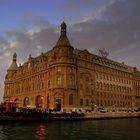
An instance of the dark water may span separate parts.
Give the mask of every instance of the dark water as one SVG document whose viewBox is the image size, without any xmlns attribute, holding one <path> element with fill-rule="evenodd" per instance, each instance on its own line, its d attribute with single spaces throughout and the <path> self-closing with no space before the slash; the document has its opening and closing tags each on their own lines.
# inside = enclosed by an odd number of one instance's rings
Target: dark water
<svg viewBox="0 0 140 140">
<path fill-rule="evenodd" d="M 52 122 L 38 123 L 28 122 L 24 123 L 20 122 L 21 123 L 9 122 L 0 122 L 0 140 L 140 140 L 140 119 L 136 118 L 134 119 L 121 119 L 109 120 L 79 121 L 75 122 L 77 121 L 69 122 L 71 121 Z"/>
</svg>

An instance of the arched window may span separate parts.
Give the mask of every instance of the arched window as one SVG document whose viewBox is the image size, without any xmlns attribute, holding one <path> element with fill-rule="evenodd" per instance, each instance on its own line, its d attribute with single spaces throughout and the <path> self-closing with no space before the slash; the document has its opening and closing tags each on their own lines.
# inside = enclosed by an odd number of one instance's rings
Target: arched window
<svg viewBox="0 0 140 140">
<path fill-rule="evenodd" d="M 70 94 L 69 97 L 69 105 L 73 105 L 73 94 Z"/>
<path fill-rule="evenodd" d="M 23 106 L 25 106 L 25 107 L 29 105 L 30 103 L 29 98 L 27 97 L 24 98 Z"/>
</svg>

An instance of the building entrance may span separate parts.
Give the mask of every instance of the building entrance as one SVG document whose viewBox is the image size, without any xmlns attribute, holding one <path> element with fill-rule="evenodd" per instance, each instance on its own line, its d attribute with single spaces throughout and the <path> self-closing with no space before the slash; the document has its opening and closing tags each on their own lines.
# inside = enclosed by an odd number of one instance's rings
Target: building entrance
<svg viewBox="0 0 140 140">
<path fill-rule="evenodd" d="M 36 103 L 35 103 L 37 108 L 43 108 L 43 101 L 44 97 L 40 95 L 36 97 Z"/>
<path fill-rule="evenodd" d="M 57 111 L 61 111 L 61 99 L 56 99 L 56 109 Z"/>
<path fill-rule="evenodd" d="M 23 106 L 26 107 L 30 104 L 29 102 L 29 98 L 27 97 L 25 97 L 24 100 Z"/>
</svg>

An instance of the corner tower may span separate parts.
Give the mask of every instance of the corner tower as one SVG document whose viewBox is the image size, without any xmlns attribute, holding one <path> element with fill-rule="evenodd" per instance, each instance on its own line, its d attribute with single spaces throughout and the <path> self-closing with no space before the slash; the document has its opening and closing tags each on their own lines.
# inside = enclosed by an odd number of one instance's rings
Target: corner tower
<svg viewBox="0 0 140 140">
<path fill-rule="evenodd" d="M 53 48 L 54 52 L 54 55 L 57 60 L 66 61 L 71 61 L 73 57 L 73 49 L 74 49 L 71 45 L 69 40 L 67 36 L 67 26 L 65 22 L 63 21 L 61 25 L 60 24 L 61 29 L 59 38 L 57 42 L 56 43 L 55 47 Z"/>
<path fill-rule="evenodd" d="M 52 51 L 51 55 L 52 61 L 50 61 L 50 65 L 49 63 L 50 68 L 48 72 L 50 73 L 48 77 L 48 96 L 50 101 L 52 101 L 49 105 L 50 108 L 54 108 L 59 111 L 61 110 L 70 109 L 71 109 L 76 106 L 77 93 L 76 86 L 76 67 L 74 61 L 74 52 L 73 54 L 74 49 L 71 45 L 69 40 L 67 36 L 67 26 L 64 20 L 60 26 L 61 27 L 60 34 L 60 35 Z"/>
<path fill-rule="evenodd" d="M 7 71 L 6 78 L 5 76 L 5 81 L 11 81 L 12 78 L 17 71 L 18 70 L 17 59 L 17 55 L 15 52 L 13 55 L 13 59 L 11 64 Z"/>
<path fill-rule="evenodd" d="M 11 64 L 7 71 L 7 73 L 5 77 L 5 81 L 4 94 L 4 98 L 3 96 L 4 101 L 10 101 L 12 96 L 13 96 L 14 86 L 13 85 L 14 81 L 13 83 L 14 77 L 14 76 L 16 73 L 18 69 L 17 62 L 16 63 L 17 59 L 17 55 L 15 52 L 13 55 L 13 59 Z"/>
</svg>

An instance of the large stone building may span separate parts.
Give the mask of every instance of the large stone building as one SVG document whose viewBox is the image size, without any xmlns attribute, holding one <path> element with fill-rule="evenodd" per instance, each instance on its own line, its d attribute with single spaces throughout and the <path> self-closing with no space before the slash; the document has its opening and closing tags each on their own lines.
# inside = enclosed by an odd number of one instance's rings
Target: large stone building
<svg viewBox="0 0 140 140">
<path fill-rule="evenodd" d="M 74 49 L 71 45 L 67 37 L 66 24 L 63 22 L 61 25 L 61 31 L 60 36 L 56 44 L 53 49 L 47 52 L 42 53 L 38 56 L 34 58 L 30 55 L 27 62 L 22 65 L 17 66 L 17 57 L 16 52 L 13 56 L 13 61 L 7 72 L 5 79 L 4 97 L 4 101 L 11 102 L 17 102 L 19 106 L 23 107 L 27 106 L 34 107 L 48 108 L 60 110 L 70 109 L 77 108 L 88 109 L 90 110 L 95 108 L 102 107 L 113 109 L 127 109 L 131 108 L 140 107 L 140 73 L 135 67 L 128 66 L 123 63 L 119 63 L 104 57 L 98 56 L 89 52 L 85 48 L 85 50 Z"/>
</svg>

